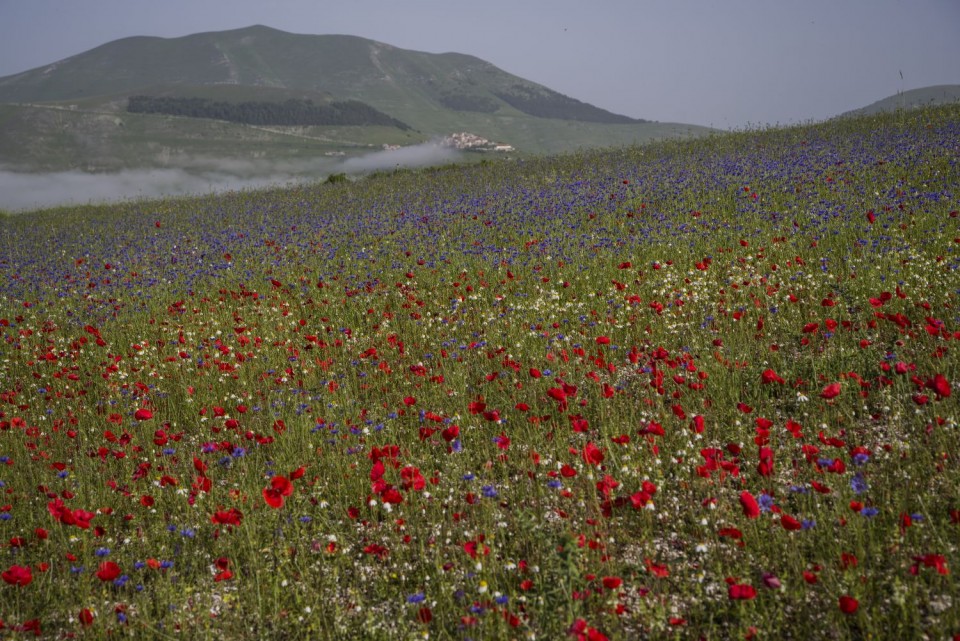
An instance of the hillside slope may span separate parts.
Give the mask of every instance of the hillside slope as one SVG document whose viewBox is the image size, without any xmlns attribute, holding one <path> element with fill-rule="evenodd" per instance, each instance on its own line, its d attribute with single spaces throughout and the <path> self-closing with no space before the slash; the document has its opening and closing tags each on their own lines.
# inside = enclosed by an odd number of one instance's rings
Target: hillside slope
<svg viewBox="0 0 960 641">
<path fill-rule="evenodd" d="M 909 109 L 927 106 L 934 106 L 954 103 L 960 101 L 960 85 L 936 85 L 906 91 L 884 98 L 864 107 L 846 112 L 842 116 L 874 115 L 880 113 L 891 112 L 901 109 Z"/>
<path fill-rule="evenodd" d="M 101 156 L 124 156 L 113 149 L 138 144 L 187 152 L 186 147 L 168 144 L 169 139 L 204 137 L 213 148 L 240 146 L 252 133 L 209 123 L 191 123 L 161 115 L 146 129 L 161 130 L 164 140 L 132 133 L 126 124 L 103 128 L 105 114 L 127 124 L 126 105 L 132 95 L 236 101 L 277 101 L 293 99 L 359 101 L 414 129 L 405 136 L 379 129 L 365 132 L 297 131 L 300 140 L 323 139 L 333 151 L 347 153 L 357 145 L 407 144 L 464 131 L 514 146 L 521 153 L 547 153 L 588 147 L 629 144 L 658 138 L 693 135 L 709 130 L 691 125 L 654 123 L 609 112 L 506 72 L 478 58 L 458 53 L 435 54 L 408 50 L 354 36 L 291 34 L 260 25 L 236 30 L 195 34 L 178 38 L 134 37 L 118 40 L 43 67 L 0 78 L 0 103 L 8 103 L 0 117 L 0 142 L 12 141 L 37 147 L 28 152 L 4 145 L 0 163 L 18 167 L 31 156 L 58 159 L 56 167 L 76 167 L 85 162 L 110 167 L 111 163 L 69 149 L 95 147 Z M 61 112 L 54 120 L 66 123 L 65 128 L 49 127 L 50 114 L 36 112 L 54 107 Z M 156 163 L 156 157 L 148 153 L 141 162 Z"/>
</svg>

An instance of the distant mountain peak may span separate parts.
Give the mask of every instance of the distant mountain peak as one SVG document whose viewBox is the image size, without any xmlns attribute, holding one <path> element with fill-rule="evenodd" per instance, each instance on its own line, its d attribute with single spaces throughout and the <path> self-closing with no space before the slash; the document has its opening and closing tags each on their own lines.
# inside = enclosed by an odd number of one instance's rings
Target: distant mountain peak
<svg viewBox="0 0 960 641">
<path fill-rule="evenodd" d="M 148 86 L 232 84 L 330 92 L 340 98 L 364 101 L 385 112 L 398 111 L 400 119 L 421 120 L 416 114 L 438 109 L 485 113 L 514 110 L 532 116 L 587 122 L 626 124 L 643 121 L 612 113 L 508 73 L 479 58 L 456 53 L 434 54 L 402 49 L 389 44 L 349 35 L 296 35 L 260 24 L 231 30 L 200 33 L 174 38 L 136 37 L 117 40 L 38 69 L 0 79 L 0 102 L 39 102 L 71 100 L 92 95 L 139 94 Z"/>
<path fill-rule="evenodd" d="M 145 161 L 145 149 L 154 149 L 159 159 L 174 153 L 218 153 L 206 149 L 220 144 L 227 153 L 245 154 L 267 134 L 250 128 L 268 126 L 280 154 L 297 154 L 317 147 L 323 155 L 388 145 L 414 144 L 464 131 L 525 153 L 544 153 L 638 142 L 657 137 L 688 136 L 705 129 L 687 125 L 653 123 L 610 112 L 507 72 L 480 58 L 456 52 L 434 53 L 411 50 L 357 36 L 295 34 L 260 24 L 230 30 L 198 33 L 172 38 L 137 36 L 115 40 L 48 65 L 0 78 L 0 103 L 30 104 L 34 110 L 0 122 L 0 163 L 60 167 L 102 167 L 108 161 L 120 166 Z M 61 142 L 45 133 L 67 110 L 78 120 L 65 129 Z M 113 116 L 114 128 L 104 128 L 104 114 L 125 114 L 137 127 L 121 126 L 125 118 Z M 323 130 L 295 131 L 289 127 L 327 127 Z M 131 97 L 135 97 L 135 113 L 128 112 Z M 218 121 L 232 124 L 232 128 L 209 124 Z M 67 140 L 73 151 L 61 149 Z"/>
</svg>

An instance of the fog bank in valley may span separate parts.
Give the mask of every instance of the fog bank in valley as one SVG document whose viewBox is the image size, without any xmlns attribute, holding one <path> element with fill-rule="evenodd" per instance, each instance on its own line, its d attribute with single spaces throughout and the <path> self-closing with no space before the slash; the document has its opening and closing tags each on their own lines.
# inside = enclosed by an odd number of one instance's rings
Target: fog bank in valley
<svg viewBox="0 0 960 641">
<path fill-rule="evenodd" d="M 444 164 L 454 162 L 463 156 L 456 150 L 433 142 L 394 149 L 374 152 L 361 156 L 339 159 L 325 157 L 301 161 L 280 160 L 273 161 L 200 157 L 177 159 L 176 168 L 131 169 L 113 173 L 89 173 L 78 171 L 43 173 L 25 173 L 0 169 L 0 210 L 15 212 L 66 205 L 96 204 L 165 197 L 214 193 L 318 181 L 336 173 L 355 175 L 373 171 Z"/>
</svg>

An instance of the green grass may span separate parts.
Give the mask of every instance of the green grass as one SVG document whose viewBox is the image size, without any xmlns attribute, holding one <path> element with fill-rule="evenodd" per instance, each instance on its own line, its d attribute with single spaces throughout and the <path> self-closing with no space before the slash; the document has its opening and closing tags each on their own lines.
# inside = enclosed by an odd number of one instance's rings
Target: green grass
<svg viewBox="0 0 960 641">
<path fill-rule="evenodd" d="M 194 198 L 51 210 L 0 218 L 0 479 L 2 483 L 0 637 L 37 620 L 45 637 L 398 639 L 947 638 L 960 632 L 956 574 L 960 521 L 957 408 L 960 260 L 955 153 L 960 111 L 946 108 L 510 162 L 378 173 L 360 180 Z M 62 522 L 64 510 L 94 513 L 87 529 Z M 96 576 L 113 561 L 121 574 Z"/>
</svg>

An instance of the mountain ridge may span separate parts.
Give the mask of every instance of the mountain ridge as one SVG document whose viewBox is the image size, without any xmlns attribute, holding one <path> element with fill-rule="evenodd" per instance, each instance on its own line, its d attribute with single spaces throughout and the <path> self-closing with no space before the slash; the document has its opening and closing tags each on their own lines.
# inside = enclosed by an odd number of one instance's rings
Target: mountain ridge
<svg viewBox="0 0 960 641">
<path fill-rule="evenodd" d="M 435 54 L 401 48 L 356 36 L 336 34 L 322 35 L 294 34 L 259 25 L 240 29 L 192 34 L 175 38 L 136 36 L 115 40 L 51 64 L 0 79 L 0 102 L 50 102 L 135 91 L 147 84 L 184 85 L 230 84 L 330 92 L 339 98 L 366 101 L 382 110 L 397 100 L 397 95 L 418 93 L 435 103 L 445 92 L 480 98 L 496 104 L 496 98 L 530 115 L 545 116 L 523 109 L 538 98 L 570 112 L 564 119 L 625 124 L 645 122 L 589 105 L 504 71 L 477 57 L 453 52 Z"/>
<path fill-rule="evenodd" d="M 592 147 L 626 145 L 670 137 L 686 137 L 709 132 L 708 128 L 676 123 L 658 123 L 613 113 L 505 71 L 477 57 L 457 52 L 431 53 L 406 49 L 358 36 L 295 34 L 261 25 L 238 29 L 197 33 L 171 38 L 132 35 L 45 65 L 0 79 L 0 165 L 43 170 L 83 167 L 105 170 L 145 163 L 155 165 L 175 155 L 203 153 L 278 154 L 282 157 L 346 153 L 353 149 L 415 144 L 468 132 L 524 154 L 554 153 Z M 260 103 L 286 99 L 340 102 L 356 101 L 412 128 L 402 136 L 383 127 L 314 127 L 302 133 L 300 148 L 278 140 L 266 141 L 241 125 L 226 128 L 219 120 L 190 124 L 169 114 L 129 114 L 124 111 L 132 95 Z M 306 141 L 323 139 L 330 144 L 309 146 Z"/>
<path fill-rule="evenodd" d="M 842 113 L 839 117 L 847 117 L 863 115 L 871 115 L 879 113 L 895 111 L 899 109 L 910 109 L 925 106 L 931 106 L 960 101 L 960 84 L 945 84 L 941 85 L 932 85 L 899 92 L 876 101 L 865 106 Z"/>
</svg>

